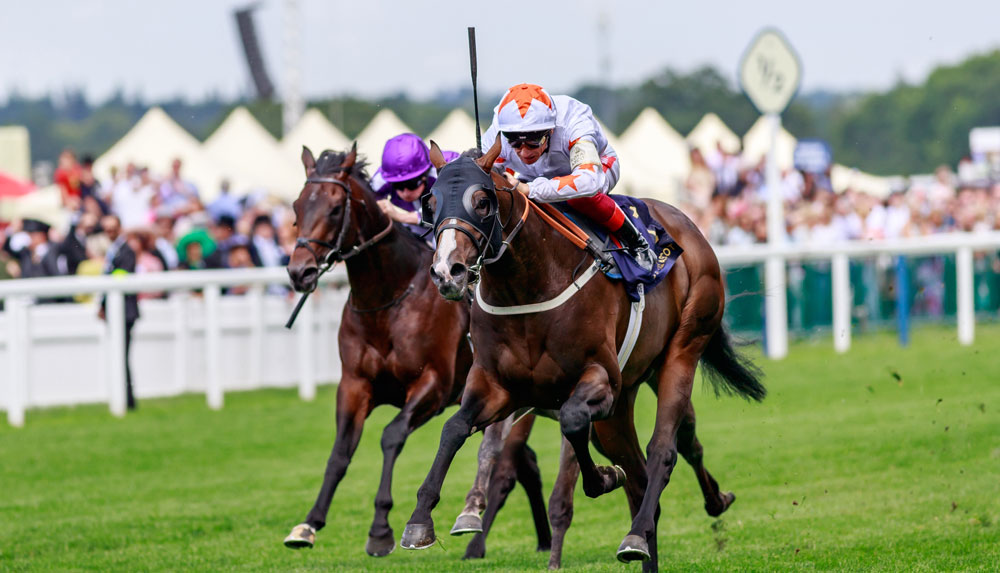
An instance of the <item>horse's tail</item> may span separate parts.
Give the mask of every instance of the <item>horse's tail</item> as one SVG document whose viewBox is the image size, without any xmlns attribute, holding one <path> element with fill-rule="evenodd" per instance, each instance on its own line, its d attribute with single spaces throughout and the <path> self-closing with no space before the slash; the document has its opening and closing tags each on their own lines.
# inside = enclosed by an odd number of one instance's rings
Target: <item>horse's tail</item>
<svg viewBox="0 0 1000 573">
<path fill-rule="evenodd" d="M 763 373 L 752 361 L 734 348 L 731 339 L 724 326 L 720 326 L 710 340 L 701 358 L 703 368 L 703 376 L 708 379 L 716 393 L 737 394 L 747 399 L 762 401 L 767 392 L 761 381 Z"/>
</svg>

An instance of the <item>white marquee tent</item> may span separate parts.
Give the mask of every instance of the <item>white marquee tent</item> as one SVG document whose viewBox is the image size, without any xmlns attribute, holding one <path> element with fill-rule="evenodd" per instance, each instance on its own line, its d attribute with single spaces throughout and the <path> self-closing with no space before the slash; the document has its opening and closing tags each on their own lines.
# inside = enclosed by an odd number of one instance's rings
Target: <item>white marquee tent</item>
<svg viewBox="0 0 1000 573">
<path fill-rule="evenodd" d="M 888 196 L 892 189 L 892 178 L 882 177 L 870 174 L 835 163 L 831 168 L 830 177 L 833 191 L 840 193 L 849 188 L 881 198 Z"/>
<path fill-rule="evenodd" d="M 373 174 L 380 165 L 382 151 L 386 141 L 402 133 L 413 132 L 392 111 L 386 108 L 379 111 L 357 137 L 358 147 L 358 152 L 367 158 L 369 165 L 369 172 Z"/>
<path fill-rule="evenodd" d="M 280 144 L 283 154 L 292 158 L 297 165 L 301 165 L 300 159 L 303 146 L 307 146 L 316 157 L 324 150 L 330 149 L 340 151 L 347 150 L 351 144 L 350 140 L 326 118 L 322 112 L 314 108 L 310 108 L 305 112 L 300 120 L 283 138 Z"/>
<path fill-rule="evenodd" d="M 770 130 L 765 116 L 761 116 L 751 127 L 743 137 L 743 147 L 744 151 L 743 158 L 744 164 L 750 166 L 755 165 L 765 157 L 770 146 Z M 782 127 L 778 132 L 776 146 L 776 161 L 780 170 L 792 169 L 794 150 L 798 140 Z"/>
<path fill-rule="evenodd" d="M 645 108 L 621 135 L 619 153 L 622 159 L 622 170 L 627 173 L 629 195 L 653 198 L 668 202 L 675 202 L 679 188 L 684 182 L 690 168 L 690 157 L 686 140 L 657 112 L 651 108 Z"/>
<path fill-rule="evenodd" d="M 297 194 L 302 184 L 302 171 L 291 158 L 281 152 L 277 141 L 252 115 L 245 107 L 237 107 L 202 145 L 207 156 L 224 170 L 226 176 L 230 179 L 234 192 L 239 195 L 247 191 L 261 189 L 280 197 L 289 198 Z"/>
<path fill-rule="evenodd" d="M 217 195 L 223 172 L 204 152 L 200 142 L 168 116 L 160 107 L 153 107 L 135 125 L 131 130 L 95 161 L 94 170 L 98 178 L 108 178 L 113 167 L 123 170 L 129 162 L 148 167 L 157 175 L 169 174 L 172 161 L 177 157 L 183 161 L 182 175 L 197 186 L 203 200 L 209 201 Z"/>
<path fill-rule="evenodd" d="M 474 148 L 476 139 L 475 134 L 476 127 L 475 122 L 471 116 L 461 109 L 454 109 L 444 119 L 431 133 L 427 139 L 428 145 L 431 139 L 436 142 L 443 150 L 449 150 L 461 153 L 469 149 Z"/>
<path fill-rule="evenodd" d="M 728 127 L 717 114 L 709 112 L 705 114 L 688 135 L 686 139 L 689 144 L 699 149 L 704 156 L 711 152 L 716 152 L 720 143 L 724 151 L 730 154 L 736 154 L 740 152 L 741 142 L 739 136 Z"/>
</svg>

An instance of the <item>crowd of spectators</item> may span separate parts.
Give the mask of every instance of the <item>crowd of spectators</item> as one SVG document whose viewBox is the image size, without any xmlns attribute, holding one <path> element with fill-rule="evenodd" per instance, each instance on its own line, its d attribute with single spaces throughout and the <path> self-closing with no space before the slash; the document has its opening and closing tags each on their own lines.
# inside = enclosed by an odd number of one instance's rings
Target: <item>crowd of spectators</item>
<svg viewBox="0 0 1000 573">
<path fill-rule="evenodd" d="M 52 178 L 60 188 L 63 206 L 71 215 L 68 229 L 51 228 L 46 222 L 34 219 L 16 220 L 0 230 L 2 273 L 14 278 L 83 274 L 90 275 L 111 272 L 114 255 L 124 244 L 135 253 L 136 274 L 178 269 L 219 269 L 285 265 L 295 242 L 292 214 L 288 206 L 271 198 L 254 196 L 236 197 L 224 180 L 216 199 L 206 203 L 195 185 L 184 178 L 182 160 L 174 159 L 170 173 L 153 173 L 145 166 L 130 164 L 113 171 L 108 180 L 98 180 L 93 174 L 93 159 L 85 155 L 79 162 L 72 151 L 63 151 Z M 229 289 L 229 294 L 239 294 L 242 289 Z"/>
<path fill-rule="evenodd" d="M 238 198 L 224 180 L 214 201 L 204 203 L 198 189 L 184 177 L 182 161 L 175 159 L 169 173 L 154 173 L 144 166 L 129 164 L 113 171 L 108 180 L 98 180 L 93 173 L 93 159 L 86 155 L 79 162 L 71 150 L 63 151 L 53 176 L 61 191 L 64 208 L 73 215 L 68 229 L 50 229 L 43 221 L 15 221 L 0 231 L 2 274 L 24 277 L 107 273 L 117 245 L 127 242 L 136 255 L 138 274 L 177 269 L 234 268 L 285 265 L 294 247 L 295 235 L 289 205 L 272 198 L 250 195 Z M 956 175 L 948 166 L 940 166 L 932 178 L 917 179 L 882 198 L 848 189 L 834 194 L 828 173 L 813 174 L 789 168 L 780 174 L 778 186 L 784 201 L 786 240 L 798 244 L 922 236 L 951 231 L 975 232 L 1000 229 L 1000 182 L 970 181 Z M 690 150 L 692 166 L 678 198 L 678 206 L 690 216 L 714 245 L 747 245 L 767 241 L 766 208 L 767 189 L 763 162 L 748 165 L 741 156 L 719 148 L 704 155 L 697 149 Z"/>
<path fill-rule="evenodd" d="M 781 172 L 778 185 L 784 204 L 786 240 L 795 243 L 826 243 L 853 240 L 889 239 L 922 236 L 955 231 L 974 232 L 1000 230 L 1000 180 L 960 177 L 947 166 L 940 166 L 931 178 L 914 178 L 882 198 L 848 188 L 840 193 L 833 193 L 829 172 L 816 174 L 790 169 Z M 720 148 L 704 157 L 697 148 L 691 151 L 691 170 L 685 182 L 678 206 L 690 216 L 714 245 L 744 245 L 767 242 L 766 204 L 769 193 L 765 179 L 763 162 L 747 166 L 738 155 L 727 153 Z"/>
</svg>

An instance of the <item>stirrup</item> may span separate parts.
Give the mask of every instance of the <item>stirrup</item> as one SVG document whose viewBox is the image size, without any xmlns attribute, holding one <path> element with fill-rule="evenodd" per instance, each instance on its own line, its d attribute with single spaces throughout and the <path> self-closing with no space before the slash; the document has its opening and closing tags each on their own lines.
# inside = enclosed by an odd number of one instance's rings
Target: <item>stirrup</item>
<svg viewBox="0 0 1000 573">
<path fill-rule="evenodd" d="M 637 264 L 645 270 L 650 271 L 655 267 L 655 260 L 652 251 L 649 247 L 642 247 L 630 252 Z"/>
</svg>

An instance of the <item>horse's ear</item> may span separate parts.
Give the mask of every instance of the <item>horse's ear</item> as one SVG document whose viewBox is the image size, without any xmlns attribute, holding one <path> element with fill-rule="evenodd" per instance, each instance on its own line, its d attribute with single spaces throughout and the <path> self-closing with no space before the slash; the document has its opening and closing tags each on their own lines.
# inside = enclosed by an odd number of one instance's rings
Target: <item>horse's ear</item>
<svg viewBox="0 0 1000 573">
<path fill-rule="evenodd" d="M 311 151 L 307 146 L 303 145 L 301 159 L 305 169 L 307 177 L 311 175 L 315 172 L 316 162 L 314 157 Z"/>
<path fill-rule="evenodd" d="M 486 172 L 489 173 L 492 169 L 494 163 L 499 156 L 501 152 L 502 147 L 500 139 L 500 134 L 498 133 L 495 141 L 490 149 L 483 156 L 476 160 L 477 164 Z"/>
<path fill-rule="evenodd" d="M 357 158 L 357 143 L 358 142 L 354 141 L 350 151 L 341 163 L 340 166 L 345 173 L 351 168 L 355 165 Z"/>
<path fill-rule="evenodd" d="M 441 149 L 432 139 L 430 142 L 430 151 L 429 158 L 432 164 L 435 168 L 440 170 L 447 162 Z"/>
</svg>

